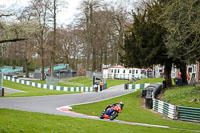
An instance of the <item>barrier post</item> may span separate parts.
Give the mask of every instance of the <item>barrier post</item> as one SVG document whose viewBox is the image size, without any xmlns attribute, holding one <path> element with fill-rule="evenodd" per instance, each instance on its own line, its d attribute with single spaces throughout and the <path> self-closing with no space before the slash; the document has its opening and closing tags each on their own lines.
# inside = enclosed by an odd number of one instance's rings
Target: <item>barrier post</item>
<svg viewBox="0 0 200 133">
<path fill-rule="evenodd" d="M 3 87 L 3 72 L 2 70 L 0 74 L 1 84 L 1 96 L 4 96 L 5 92 L 5 89 Z"/>
<path fill-rule="evenodd" d="M 1 93 L 2 98 L 4 95 L 5 97 L 5 88 L 2 88 Z"/>
</svg>

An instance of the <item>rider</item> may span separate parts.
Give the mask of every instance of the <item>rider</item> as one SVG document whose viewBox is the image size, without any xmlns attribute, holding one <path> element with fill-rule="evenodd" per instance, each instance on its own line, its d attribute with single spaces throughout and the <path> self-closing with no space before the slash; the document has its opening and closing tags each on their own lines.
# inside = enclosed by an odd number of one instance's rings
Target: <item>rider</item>
<svg viewBox="0 0 200 133">
<path fill-rule="evenodd" d="M 124 104 L 123 102 L 119 102 L 121 103 L 117 103 L 110 105 L 108 105 L 105 109 L 105 114 L 109 116 L 111 115 L 110 109 L 112 108 L 110 107 L 114 107 L 118 105 L 121 109 L 122 111 Z"/>
</svg>

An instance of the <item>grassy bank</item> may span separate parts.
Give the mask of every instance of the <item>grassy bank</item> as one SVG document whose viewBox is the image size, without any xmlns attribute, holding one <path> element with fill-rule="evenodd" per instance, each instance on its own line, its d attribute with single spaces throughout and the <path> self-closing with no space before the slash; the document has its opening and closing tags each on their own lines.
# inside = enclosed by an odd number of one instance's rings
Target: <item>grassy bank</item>
<svg viewBox="0 0 200 133">
<path fill-rule="evenodd" d="M 138 84 L 151 83 L 162 83 L 163 80 L 164 82 L 164 78 L 142 78 L 144 79 L 138 80 L 135 82 L 134 83 L 134 84 Z"/>
<path fill-rule="evenodd" d="M 74 87 L 80 87 L 85 86 L 87 87 L 92 86 L 92 79 L 85 77 L 84 78 L 82 77 L 80 78 L 75 78 L 64 81 L 61 82 L 63 83 L 58 83 L 59 86 Z M 127 83 L 131 83 L 127 80 L 121 80 L 107 79 L 106 82 L 107 82 L 107 86 L 108 88 L 114 86 Z M 47 83 L 43 80 L 44 81 L 40 80 L 35 80 L 37 81 L 32 81 L 35 82 L 45 84 Z"/>
<path fill-rule="evenodd" d="M 69 87 L 82 87 L 80 86 L 69 84 L 59 83 L 56 85 L 60 86 Z M 33 80 L 35 81 L 31 81 L 37 83 L 46 84 L 46 81 L 44 80 Z M 89 86 L 88 85 L 88 87 L 89 87 Z"/>
<path fill-rule="evenodd" d="M 180 87 L 166 90 L 162 99 L 163 100 L 170 103 L 177 105 L 184 106 L 200 108 L 200 102 L 196 101 L 193 100 L 196 99 L 200 99 L 200 89 L 199 87 L 187 86 L 185 87 Z"/>
<path fill-rule="evenodd" d="M 73 92 L 60 91 L 44 89 L 30 86 L 29 85 L 25 85 L 18 83 L 7 80 L 4 80 L 4 82 L 3 86 L 9 88 L 15 89 L 18 90 L 24 91 L 27 93 L 17 93 L 13 94 L 7 93 L 6 92 L 5 97 L 18 97 L 35 96 L 40 96 L 51 95 L 68 94 L 75 93 Z M 90 83 L 91 85 L 92 80 L 88 78 L 78 78 L 70 80 L 71 84 L 72 82 L 77 83 L 84 84 L 84 86 L 89 86 Z M 107 82 L 109 87 L 126 83 L 128 81 L 124 80 L 116 80 L 108 79 Z M 60 83 L 57 85 L 61 86 L 72 87 L 78 87 L 80 86 L 74 85 L 69 85 Z M 45 81 L 41 81 L 39 80 L 40 81 L 35 81 L 33 82 L 45 84 L 46 83 Z"/>
<path fill-rule="evenodd" d="M 127 80 L 118 80 L 112 79 L 108 79 L 106 80 L 107 86 L 108 88 L 114 86 L 123 84 L 128 83 L 130 82 Z M 78 83 L 80 83 L 85 85 L 88 84 L 86 85 L 91 85 L 92 83 L 92 79 L 88 78 L 74 78 L 76 79 L 69 80 L 69 82 Z M 102 81 L 104 81 L 103 78 Z"/>
<path fill-rule="evenodd" d="M 138 80 L 135 82 L 134 83 L 134 84 L 138 84 L 151 83 L 162 83 L 164 80 L 164 78 L 144 78 L 140 80 Z M 175 85 L 174 79 L 172 79 L 172 85 Z"/>
<path fill-rule="evenodd" d="M 70 79 L 69 82 L 76 84 L 76 83 L 81 84 L 83 84 L 85 86 L 92 86 L 92 79 L 85 77 L 83 78 L 78 78 Z"/>
<path fill-rule="evenodd" d="M 114 86 L 123 84 L 127 83 L 131 83 L 127 80 L 117 80 L 111 79 L 107 79 L 106 82 L 107 82 L 107 86 L 108 88 Z"/>
<path fill-rule="evenodd" d="M 79 112 L 85 114 L 92 115 L 93 113 L 94 112 L 96 116 L 100 116 L 99 115 L 104 109 L 107 105 L 122 101 L 125 103 L 124 108 L 122 112 L 117 119 L 122 120 L 136 122 L 152 124 L 159 125 L 163 125 L 172 127 L 176 128 L 195 129 L 199 129 L 200 131 L 200 127 L 199 124 L 188 123 L 177 121 L 171 120 L 165 119 L 167 118 L 162 118 L 157 114 L 154 113 L 149 110 L 145 109 L 142 107 L 141 106 L 140 99 L 141 91 L 137 91 L 136 93 L 132 93 L 124 96 L 119 97 L 104 101 L 90 104 L 73 106 L 72 105 L 73 111 Z"/>
<path fill-rule="evenodd" d="M 136 126 L 125 124 L 115 123 L 102 121 L 86 119 L 76 118 L 64 116 L 51 115 L 47 114 L 35 113 L 21 111 L 5 109 L 0 109 L 0 119 L 1 117 L 0 126 L 0 132 L 3 133 L 20 133 L 18 132 L 25 133 L 97 133 L 95 132 L 102 133 L 114 133 L 118 132 L 125 133 L 175 133 L 192 133 L 189 131 L 183 131 L 172 129 L 157 128 L 153 127 Z"/>
<path fill-rule="evenodd" d="M 73 92 L 59 91 L 53 90 L 44 89 L 30 86 L 29 85 L 25 85 L 21 84 L 6 80 L 4 80 L 3 85 L 5 87 L 14 89 L 24 91 L 27 93 L 19 93 L 11 94 L 7 93 L 6 92 L 5 97 L 18 97 L 33 96 L 37 96 L 52 95 L 67 94 L 75 93 Z"/>
</svg>

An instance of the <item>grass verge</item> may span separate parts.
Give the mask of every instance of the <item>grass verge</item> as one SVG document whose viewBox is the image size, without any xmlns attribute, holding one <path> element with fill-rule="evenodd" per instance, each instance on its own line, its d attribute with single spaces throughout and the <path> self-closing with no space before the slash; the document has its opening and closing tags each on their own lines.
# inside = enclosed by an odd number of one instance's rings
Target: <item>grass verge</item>
<svg viewBox="0 0 200 133">
<path fill-rule="evenodd" d="M 35 113 L 6 109 L 0 109 L 0 119 L 1 117 L 0 126 L 0 132 L 3 133 L 17 133 L 21 132 L 28 133 L 92 133 L 96 132 L 101 133 L 114 133 L 118 132 L 127 133 L 181 133 L 192 133 L 188 131 L 183 131 L 171 129 L 158 128 L 152 127 L 135 126 L 126 124 L 124 124 L 109 122 L 94 120 L 87 119 L 75 118 L 64 116 L 51 115 L 47 114 Z"/>
<path fill-rule="evenodd" d="M 24 91 L 27 93 L 16 93 L 12 94 L 8 93 L 5 94 L 5 97 L 18 97 L 33 96 L 37 96 L 52 95 L 67 94 L 75 93 L 73 92 L 59 91 L 53 90 L 44 89 L 30 86 L 29 85 L 25 85 L 21 84 L 6 80 L 4 80 L 3 85 L 5 87 L 14 89 Z"/>
<path fill-rule="evenodd" d="M 164 78 L 144 78 L 140 80 L 138 80 L 135 82 L 134 83 L 134 84 L 138 84 L 151 83 L 162 83 L 164 80 Z M 172 85 L 175 85 L 174 79 L 172 79 Z"/>
<path fill-rule="evenodd" d="M 164 80 L 164 78 L 144 78 L 140 80 L 138 80 L 135 82 L 134 83 L 134 84 L 138 84 L 151 83 L 162 83 Z"/>
<path fill-rule="evenodd" d="M 83 84 L 85 86 L 92 86 L 92 79 L 86 77 L 82 78 L 84 77 L 80 78 L 74 78 L 69 80 L 69 82 L 73 83 L 77 84 L 75 83 Z"/>
<path fill-rule="evenodd" d="M 186 106 L 191 107 L 200 108 L 200 102 L 196 101 L 193 100 L 196 99 L 200 99 L 200 89 L 199 87 L 189 86 L 185 86 L 187 87 L 182 87 L 174 88 L 166 90 L 163 97 L 162 96 L 162 100 L 163 100 L 172 104 L 178 105 L 181 106 Z"/>
<path fill-rule="evenodd" d="M 85 86 L 87 87 L 92 86 L 92 79 L 84 77 L 85 78 L 74 78 L 67 81 L 66 80 L 66 84 L 64 83 L 58 83 L 59 86 L 74 87 L 80 87 L 82 86 L 80 85 Z M 107 79 L 106 82 L 107 82 L 107 86 L 108 88 L 114 86 L 122 84 L 129 83 L 129 81 L 127 80 L 119 80 Z M 32 81 L 35 82 L 45 84 L 47 83 L 43 80 L 44 81 L 40 80 L 35 80 L 37 81 Z M 75 85 L 76 84 L 78 85 Z"/>
<path fill-rule="evenodd" d="M 107 86 L 108 88 L 114 86 L 123 84 L 128 83 L 130 83 L 130 81 L 126 80 L 119 80 L 107 79 L 106 82 L 107 82 Z"/>
<path fill-rule="evenodd" d="M 59 86 L 70 87 L 82 87 L 80 86 L 74 85 L 61 83 L 56 84 Z M 31 81 L 37 83 L 46 84 L 46 81 L 44 80 L 33 80 L 35 81 Z M 89 87 L 88 85 L 87 87 Z"/>
<path fill-rule="evenodd" d="M 77 105 L 72 107 L 72 110 L 76 112 L 79 112 L 85 114 L 92 115 L 93 113 L 94 112 L 96 116 L 100 116 L 99 115 L 104 109 L 107 105 L 122 101 L 125 103 L 124 108 L 121 114 L 120 113 L 118 118 L 117 116 L 117 119 L 127 121 L 143 123 L 151 124 L 168 126 L 176 128 L 192 129 L 196 129 L 200 130 L 200 128 L 199 124 L 193 123 L 187 123 L 179 121 L 171 120 L 165 118 L 161 118 L 159 115 L 152 112 L 150 111 L 152 110 L 143 109 L 145 108 L 141 107 L 140 99 L 141 91 L 136 91 L 138 92 L 133 93 L 123 96 L 107 100 L 95 103 L 88 104 L 82 105 Z"/>
</svg>

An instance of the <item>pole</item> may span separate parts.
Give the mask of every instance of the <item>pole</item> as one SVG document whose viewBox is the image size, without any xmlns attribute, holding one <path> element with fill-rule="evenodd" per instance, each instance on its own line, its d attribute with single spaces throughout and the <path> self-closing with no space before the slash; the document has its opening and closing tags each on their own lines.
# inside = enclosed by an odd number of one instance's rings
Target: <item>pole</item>
<svg viewBox="0 0 200 133">
<path fill-rule="evenodd" d="M 92 85 L 94 86 L 96 78 L 95 73 L 93 73 L 93 80 Z"/>
<path fill-rule="evenodd" d="M 4 92 L 3 83 L 3 71 L 2 69 L 1 76 L 1 96 L 4 96 Z"/>
</svg>

